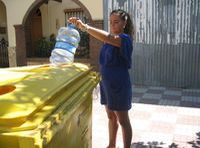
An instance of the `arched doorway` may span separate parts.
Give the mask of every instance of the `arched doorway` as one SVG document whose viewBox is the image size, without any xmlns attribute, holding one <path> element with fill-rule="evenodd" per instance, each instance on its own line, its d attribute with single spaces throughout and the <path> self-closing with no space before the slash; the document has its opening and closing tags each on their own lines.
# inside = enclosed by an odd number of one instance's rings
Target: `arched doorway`
<svg viewBox="0 0 200 148">
<path fill-rule="evenodd" d="M 24 42 L 18 41 L 16 38 L 16 52 L 18 47 L 20 47 L 20 50 L 25 50 L 23 51 L 26 56 L 26 58 L 28 57 L 32 57 L 33 55 L 32 51 L 34 51 L 33 49 L 34 47 L 32 46 L 33 38 L 32 40 L 33 36 L 32 35 L 34 34 L 32 28 L 32 23 L 35 12 L 43 5 L 47 5 L 47 7 L 49 3 L 58 3 L 58 5 L 62 3 L 62 6 L 64 2 L 65 4 L 65 8 L 62 9 L 63 20 L 59 21 L 61 22 L 66 19 L 64 18 L 65 14 L 64 10 L 65 10 L 73 3 L 77 5 L 78 7 L 76 8 L 81 8 L 87 17 L 88 18 L 88 22 L 92 22 L 91 16 L 89 12 L 85 6 L 78 0 L 54 0 L 50 1 L 38 0 L 39 1 L 35 1 L 30 7 L 24 17 L 21 27 L 15 27 L 16 32 L 16 36 L 18 36 L 18 39 L 20 34 L 24 35 Z M 50 30 L 53 27 L 57 29 L 58 29 L 59 23 L 58 19 L 56 19 L 56 21 L 50 24 L 46 23 L 46 27 L 45 28 L 50 25 Z M 54 29 L 54 34 L 57 34 L 57 30 Z M 47 34 L 50 36 L 52 33 Z M 70 5 L 67 5 L 67 3 L 70 3 Z M 66 25 L 64 24 L 66 23 L 62 24 L 60 25 Z M 44 24 L 43 24 L 43 28 L 44 28 Z M 27 64 L 25 63 L 24 63 L 25 65 Z M 47 14 L 50 15 L 52 14 Z M 44 36 L 44 31 L 43 34 Z"/>
<path fill-rule="evenodd" d="M 6 9 L 6 7 L 2 1 L 0 1 L 0 67 L 7 67 L 9 66 L 8 53 L 8 42 L 7 27 Z"/>
<path fill-rule="evenodd" d="M 9 66 L 8 53 L 8 44 L 7 29 L 7 23 L 6 12 L 6 8 L 3 2 L 1 0 L 0 2 L 0 67 L 7 67 Z"/>
</svg>

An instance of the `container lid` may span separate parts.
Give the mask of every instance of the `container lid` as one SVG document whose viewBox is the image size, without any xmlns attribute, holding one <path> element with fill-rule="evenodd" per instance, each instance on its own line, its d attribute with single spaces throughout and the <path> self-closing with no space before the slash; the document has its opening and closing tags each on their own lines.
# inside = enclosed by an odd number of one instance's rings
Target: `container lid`
<svg viewBox="0 0 200 148">
<path fill-rule="evenodd" d="M 62 89 L 70 86 L 72 81 L 79 78 L 85 74 L 89 70 L 88 66 L 81 64 L 76 63 L 69 65 L 63 65 L 58 67 L 54 67 L 47 65 L 45 65 L 33 68 L 21 67 L 13 69 L 4 69 L 4 72 L 0 73 L 0 78 L 6 77 L 6 79 L 0 79 L 0 131 L 3 126 L 10 127 L 16 127 L 28 121 L 26 120 L 31 120 L 31 117 L 36 115 L 38 111 L 41 111 L 44 107 L 44 105 L 47 110 L 50 106 L 46 105 L 51 102 L 60 91 L 67 91 Z M 7 75 L 12 76 L 10 75 L 16 76 L 14 80 L 10 76 L 10 80 L 8 79 Z"/>
</svg>

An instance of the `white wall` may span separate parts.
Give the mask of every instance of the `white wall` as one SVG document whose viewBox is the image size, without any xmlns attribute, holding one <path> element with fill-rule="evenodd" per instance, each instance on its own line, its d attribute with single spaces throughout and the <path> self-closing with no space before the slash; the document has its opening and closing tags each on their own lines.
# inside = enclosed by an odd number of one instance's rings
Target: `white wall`
<svg viewBox="0 0 200 148">
<path fill-rule="evenodd" d="M 91 15 L 93 20 L 103 20 L 103 0 L 80 0 L 81 3 L 84 4 L 89 11 Z"/>
<path fill-rule="evenodd" d="M 16 46 L 15 40 L 16 42 L 15 35 L 14 25 L 21 24 L 22 24 L 22 22 L 23 18 L 31 4 L 32 4 L 34 0 L 2 0 L 6 6 L 7 14 L 7 20 L 8 34 L 9 46 L 12 47 Z"/>
<path fill-rule="evenodd" d="M 16 46 L 16 42 L 15 35 L 14 25 L 22 24 L 22 23 L 24 16 L 31 5 L 35 0 L 0 0 L 3 1 L 6 6 L 7 16 L 8 37 L 9 42 L 9 46 L 12 47 Z M 55 25 L 56 25 L 56 19 L 61 18 L 59 24 L 62 26 L 64 23 L 64 14 L 63 9 L 68 8 L 73 8 L 78 6 L 70 1 L 72 0 L 63 0 L 62 4 L 54 1 L 49 0 L 49 6 L 45 6 L 45 5 L 41 7 L 41 11 L 43 11 L 44 12 L 42 17 L 44 18 L 43 21 L 44 26 L 43 24 L 43 30 L 44 36 L 48 36 L 51 31 L 53 32 L 57 32 Z M 103 1 L 101 0 L 94 0 L 96 1 L 88 0 L 78 0 L 87 8 L 91 15 L 93 20 L 96 20 L 103 19 Z M 48 7 L 50 8 L 50 11 L 48 11 Z"/>
<path fill-rule="evenodd" d="M 64 11 L 66 8 L 69 9 L 80 8 L 80 6 L 79 6 L 70 0 L 66 0 L 61 3 L 60 3 L 53 1 L 49 1 L 49 3 L 47 4 L 43 4 L 40 8 L 42 15 L 42 22 L 43 36 L 48 37 L 49 37 L 51 33 L 57 34 L 58 29 L 62 26 L 65 26 L 65 16 Z"/>
</svg>

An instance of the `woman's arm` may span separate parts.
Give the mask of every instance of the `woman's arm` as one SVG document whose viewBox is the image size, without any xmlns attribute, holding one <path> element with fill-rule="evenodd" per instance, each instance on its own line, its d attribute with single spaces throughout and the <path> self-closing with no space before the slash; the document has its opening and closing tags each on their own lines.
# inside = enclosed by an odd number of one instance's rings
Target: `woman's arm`
<svg viewBox="0 0 200 148">
<path fill-rule="evenodd" d="M 73 17 L 68 20 L 69 22 L 74 24 L 75 25 L 80 29 L 85 31 L 97 39 L 103 42 L 108 43 L 114 46 L 121 47 L 121 38 L 117 35 L 113 35 L 103 30 L 95 28 L 83 23 L 83 22 L 75 17 Z"/>
</svg>

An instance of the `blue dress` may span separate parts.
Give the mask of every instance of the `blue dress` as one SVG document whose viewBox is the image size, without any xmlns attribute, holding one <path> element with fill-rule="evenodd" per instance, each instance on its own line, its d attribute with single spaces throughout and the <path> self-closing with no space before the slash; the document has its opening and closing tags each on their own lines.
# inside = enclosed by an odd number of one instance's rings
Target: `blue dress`
<svg viewBox="0 0 200 148">
<path fill-rule="evenodd" d="M 133 49 L 132 40 L 130 36 L 126 34 L 120 34 L 121 42 L 121 48 L 108 44 L 107 43 L 102 46 L 100 53 L 99 61 L 100 65 L 100 69 L 101 77 L 100 86 L 101 104 L 107 105 L 110 110 L 119 111 L 126 111 L 130 109 L 131 107 L 132 95 L 132 91 L 130 78 L 129 74 L 128 69 L 131 68 L 131 58 Z"/>
</svg>

